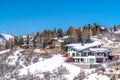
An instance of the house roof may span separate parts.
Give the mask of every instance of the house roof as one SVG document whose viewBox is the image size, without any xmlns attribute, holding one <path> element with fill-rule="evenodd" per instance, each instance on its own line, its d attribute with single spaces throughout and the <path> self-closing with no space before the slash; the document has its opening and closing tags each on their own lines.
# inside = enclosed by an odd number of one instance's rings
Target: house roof
<svg viewBox="0 0 120 80">
<path fill-rule="evenodd" d="M 80 51 L 88 48 L 92 48 L 93 47 L 102 45 L 102 43 L 103 42 L 95 41 L 91 43 L 86 43 L 83 45 L 80 43 L 68 44 L 67 43 L 66 47 L 71 47 L 75 49 L 80 50 Z"/>
<path fill-rule="evenodd" d="M 65 40 L 59 39 L 58 38 L 58 42 L 63 43 L 64 41 Z"/>
<path fill-rule="evenodd" d="M 110 52 L 112 51 L 104 48 L 90 48 L 91 51 L 100 52 Z"/>
</svg>

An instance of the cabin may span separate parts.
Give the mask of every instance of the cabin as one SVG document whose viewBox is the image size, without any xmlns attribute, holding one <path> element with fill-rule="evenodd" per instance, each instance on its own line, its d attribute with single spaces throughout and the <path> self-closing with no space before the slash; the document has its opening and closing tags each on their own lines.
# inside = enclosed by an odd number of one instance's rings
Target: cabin
<svg viewBox="0 0 120 80">
<path fill-rule="evenodd" d="M 67 52 L 68 56 L 72 57 L 73 58 L 73 62 L 79 63 L 94 64 L 99 63 L 103 63 L 107 61 L 108 59 L 108 55 L 112 52 L 109 50 L 104 48 L 100 48 L 100 46 L 103 44 L 101 42 L 95 41 L 91 43 L 86 43 L 82 44 L 80 43 L 68 44 L 64 47 L 67 47 Z"/>
<path fill-rule="evenodd" d="M 53 49 L 62 50 L 64 47 L 64 40 L 60 38 L 61 39 L 55 38 L 48 40 L 46 44 L 46 49 Z"/>
<path fill-rule="evenodd" d="M 46 49 L 54 49 L 55 47 L 55 43 L 56 39 L 52 39 L 54 38 L 50 39 L 46 42 Z"/>
</svg>

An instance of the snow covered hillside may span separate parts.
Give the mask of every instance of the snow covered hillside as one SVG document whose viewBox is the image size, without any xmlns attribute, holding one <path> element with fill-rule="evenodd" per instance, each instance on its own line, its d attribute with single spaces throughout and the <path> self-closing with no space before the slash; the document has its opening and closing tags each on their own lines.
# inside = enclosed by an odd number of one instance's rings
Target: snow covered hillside
<svg viewBox="0 0 120 80">
<path fill-rule="evenodd" d="M 107 37 L 103 36 L 102 37 L 98 36 L 92 36 L 91 39 L 95 41 L 98 41 L 102 43 L 102 46 L 101 47 L 107 48 L 112 50 L 117 49 L 119 49 L 120 47 L 120 42 L 118 41 L 113 41 L 108 39 Z"/>
<path fill-rule="evenodd" d="M 73 63 L 67 63 L 63 61 L 67 58 L 65 57 L 64 57 L 60 54 L 41 54 L 43 55 L 33 54 L 33 50 L 15 49 L 13 50 L 9 50 L 1 51 L 0 54 L 0 77 L 2 77 L 8 80 L 13 80 L 11 79 L 18 80 L 81 80 L 79 79 L 83 80 L 84 78 L 88 80 L 96 79 L 95 78 L 96 76 L 95 69 L 83 69 L 79 67 L 72 64 Z M 103 77 L 99 79 L 103 80 L 108 80 L 110 79 L 103 76 Z M 89 76 L 93 73 L 94 73 L 93 75 Z M 89 79 L 85 78 L 88 77 L 89 77 Z M 90 77 L 92 76 L 92 78 Z"/>
<path fill-rule="evenodd" d="M 6 41 L 7 40 L 14 38 L 14 36 L 13 35 L 1 33 L 1 36 L 2 34 Z"/>
<path fill-rule="evenodd" d="M 1 33 L 0 36 L 0 43 L 10 39 L 14 38 L 14 36 L 11 36 L 13 35 Z"/>
</svg>

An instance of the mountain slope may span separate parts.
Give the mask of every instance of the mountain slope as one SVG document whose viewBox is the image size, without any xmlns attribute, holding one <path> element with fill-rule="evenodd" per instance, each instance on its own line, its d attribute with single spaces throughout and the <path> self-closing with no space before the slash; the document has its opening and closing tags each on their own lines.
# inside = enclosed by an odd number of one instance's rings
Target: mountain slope
<svg viewBox="0 0 120 80">
<path fill-rule="evenodd" d="M 13 38 L 15 37 L 9 34 L 7 34 L 1 33 L 1 34 L 5 40 L 8 40 Z"/>
<path fill-rule="evenodd" d="M 10 39 L 13 39 L 15 37 L 9 34 L 7 34 L 1 33 L 0 36 L 0 43 L 7 41 Z"/>
</svg>

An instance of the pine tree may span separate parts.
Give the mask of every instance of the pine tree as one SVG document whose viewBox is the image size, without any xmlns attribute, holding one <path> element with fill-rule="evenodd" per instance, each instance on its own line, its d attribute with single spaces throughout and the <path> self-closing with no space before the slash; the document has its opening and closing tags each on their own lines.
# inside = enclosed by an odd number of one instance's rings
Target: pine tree
<svg viewBox="0 0 120 80">
<path fill-rule="evenodd" d="M 19 36 L 18 42 L 18 46 L 22 47 L 22 46 L 24 42 L 22 35 L 20 38 Z"/>
<path fill-rule="evenodd" d="M 18 39 L 18 37 L 14 37 L 14 46 L 19 46 Z"/>
<path fill-rule="evenodd" d="M 115 30 L 113 31 L 117 31 L 117 27 L 114 25 L 113 29 Z"/>
<path fill-rule="evenodd" d="M 58 35 L 58 37 L 62 37 L 63 36 L 63 32 L 61 28 L 60 27 L 57 31 Z"/>
</svg>

